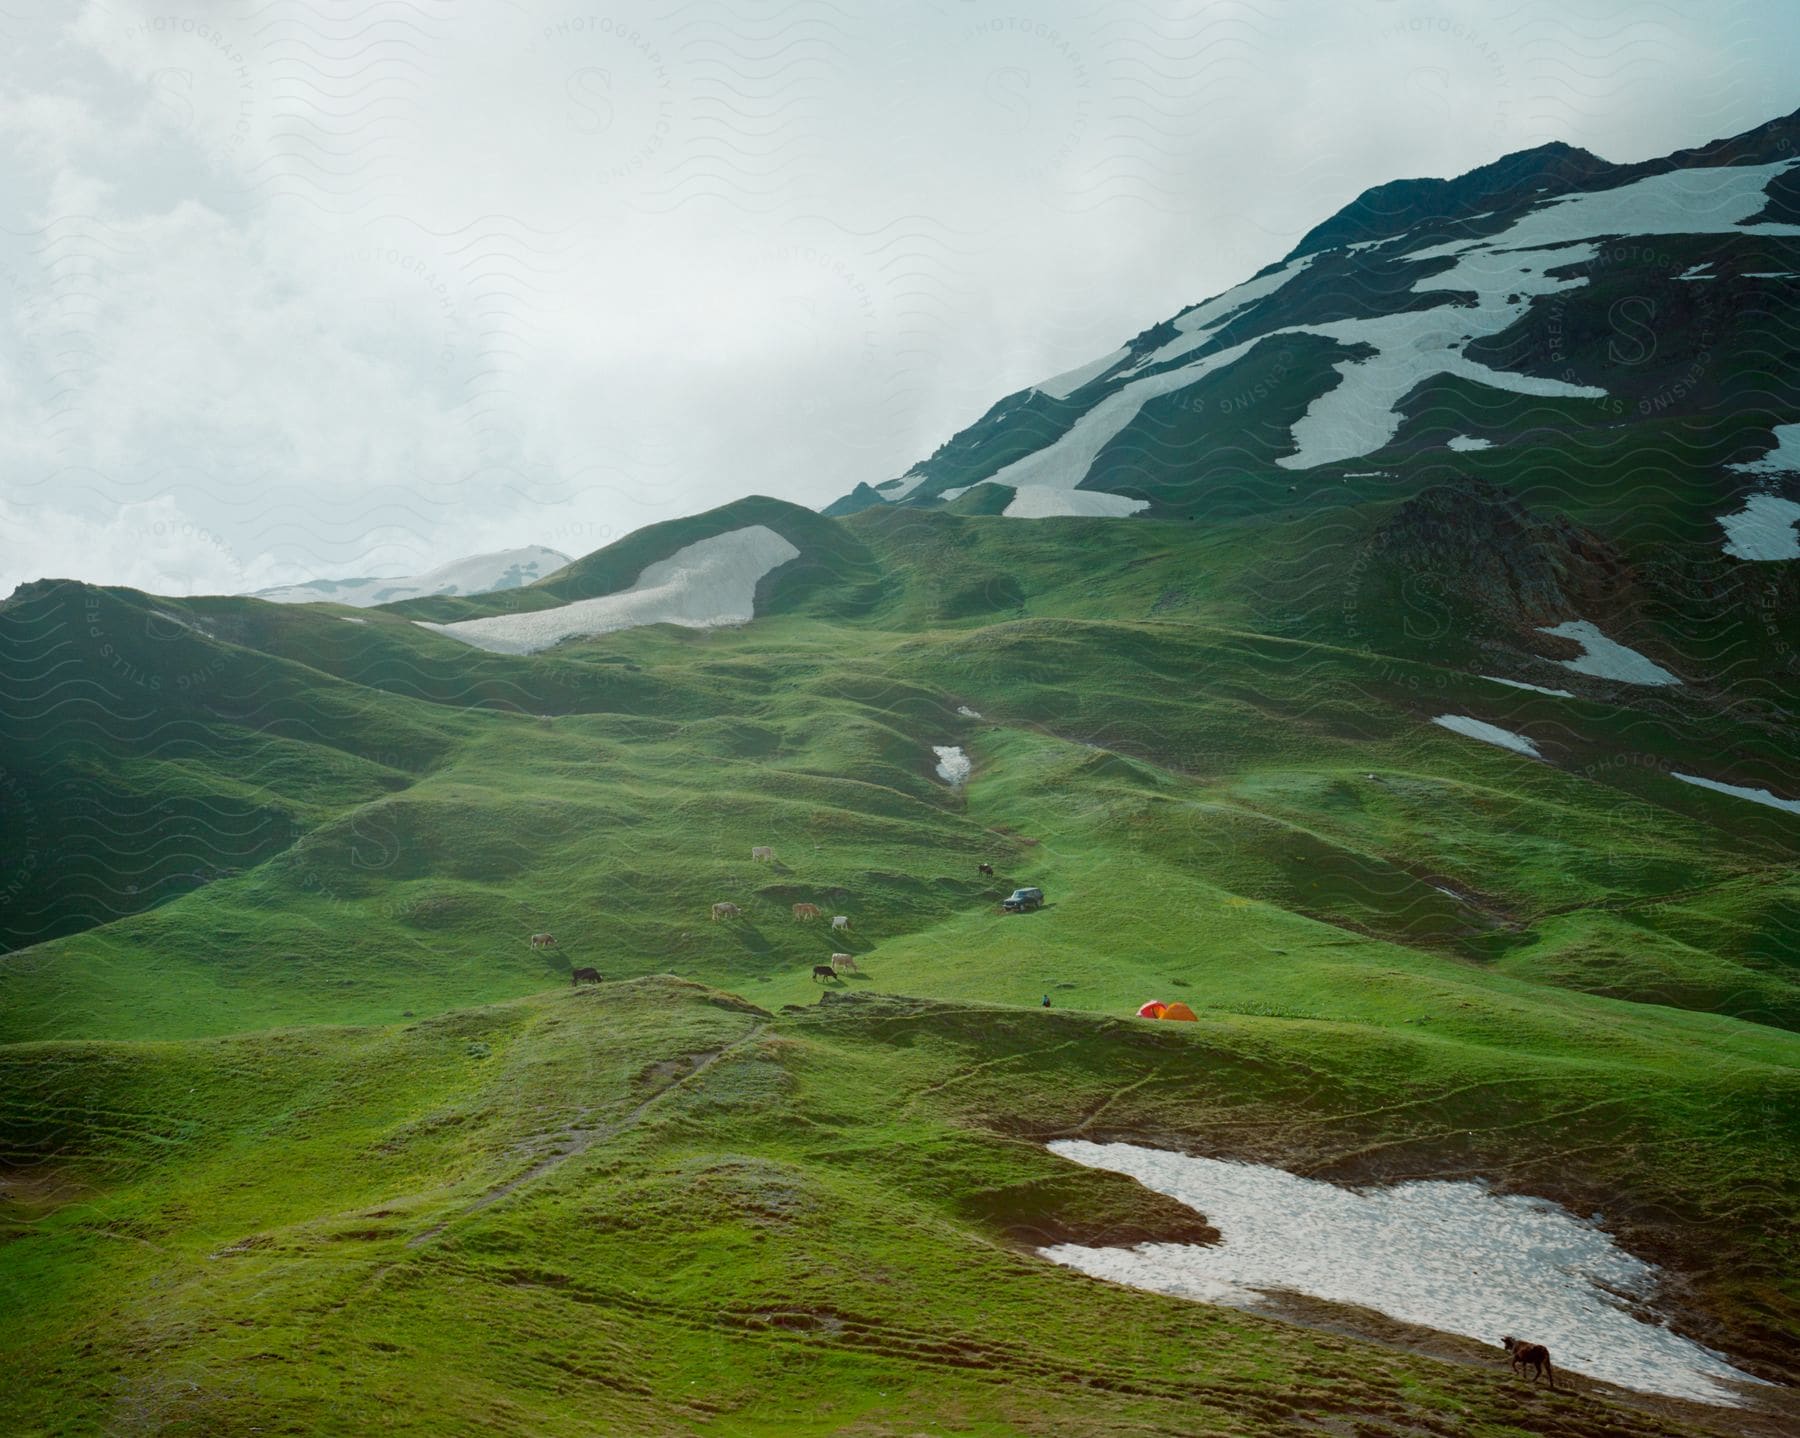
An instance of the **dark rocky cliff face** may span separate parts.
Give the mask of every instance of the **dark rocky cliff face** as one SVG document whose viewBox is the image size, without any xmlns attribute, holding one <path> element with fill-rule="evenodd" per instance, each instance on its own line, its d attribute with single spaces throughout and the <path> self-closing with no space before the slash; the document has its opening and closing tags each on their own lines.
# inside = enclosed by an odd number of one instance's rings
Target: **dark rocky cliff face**
<svg viewBox="0 0 1800 1438">
<path fill-rule="evenodd" d="M 1480 479 L 1466 478 L 1430 487 L 1400 505 L 1375 534 L 1372 549 L 1379 559 L 1414 578 L 1428 578 L 1442 591 L 1454 593 L 1503 622 L 1529 629 L 1615 607 L 1633 583 L 1633 574 L 1615 545 L 1563 516 L 1541 517 L 1510 492 Z"/>
</svg>

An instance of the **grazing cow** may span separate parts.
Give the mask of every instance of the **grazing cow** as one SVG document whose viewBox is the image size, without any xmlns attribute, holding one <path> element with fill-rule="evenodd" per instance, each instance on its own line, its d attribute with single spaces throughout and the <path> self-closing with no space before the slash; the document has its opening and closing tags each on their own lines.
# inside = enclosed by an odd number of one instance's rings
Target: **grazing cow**
<svg viewBox="0 0 1800 1438">
<path fill-rule="evenodd" d="M 1501 1339 L 1501 1344 L 1511 1357 L 1511 1366 L 1515 1372 L 1533 1370 L 1535 1382 L 1547 1378 L 1550 1387 L 1555 1390 L 1556 1384 L 1549 1354 L 1545 1345 L 1518 1340 L 1509 1335 Z"/>
<path fill-rule="evenodd" d="M 775 856 L 772 847 L 766 846 L 754 846 L 752 850 L 753 861 L 774 862 Z"/>
<path fill-rule="evenodd" d="M 732 919 L 740 916 L 742 910 L 732 902 L 718 902 L 711 905 L 711 919 L 716 922 L 722 919 Z"/>
<path fill-rule="evenodd" d="M 839 976 L 830 964 L 818 964 L 813 967 L 812 976 L 815 981 L 824 982 L 837 980 Z"/>
<path fill-rule="evenodd" d="M 860 971 L 853 955 L 846 953 L 833 953 L 831 960 L 832 966 L 840 970 Z"/>
<path fill-rule="evenodd" d="M 578 986 L 584 982 L 598 984 L 602 982 L 599 972 L 594 967 L 584 967 L 574 969 L 571 974 L 571 981 L 572 987 Z"/>
<path fill-rule="evenodd" d="M 531 935 L 530 944 L 533 949 L 557 947 L 557 941 L 551 933 L 542 932 Z"/>
<path fill-rule="evenodd" d="M 817 905 L 809 902 L 800 902 L 792 905 L 792 913 L 795 921 L 805 921 L 816 920 L 822 916 L 821 911 Z"/>
<path fill-rule="evenodd" d="M 842 915 L 835 915 L 831 921 L 831 929 L 835 932 L 847 932 L 851 926 L 851 922 L 848 916 Z"/>
<path fill-rule="evenodd" d="M 985 876 L 994 877 L 995 871 L 991 863 L 982 862 L 978 864 L 978 873 Z"/>
</svg>

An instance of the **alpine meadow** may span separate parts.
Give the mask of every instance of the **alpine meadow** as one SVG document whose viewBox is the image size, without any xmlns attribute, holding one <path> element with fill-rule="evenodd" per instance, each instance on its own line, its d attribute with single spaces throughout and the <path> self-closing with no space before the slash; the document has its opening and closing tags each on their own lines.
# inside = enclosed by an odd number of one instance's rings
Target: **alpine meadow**
<svg viewBox="0 0 1800 1438">
<path fill-rule="evenodd" d="M 0 1422 L 5 1434 L 1029 1435 L 1749 1435 L 1795 1433 L 1800 1358 L 1800 112 L 1660 158 L 1618 164 L 1564 142 L 1508 153 L 1452 179 L 1393 179 L 1316 222 L 1279 260 L 1066 373 L 1003 396 L 892 479 L 836 485 L 823 508 L 757 493 L 638 527 L 587 553 L 560 536 L 382 578 L 376 566 L 230 594 L 155 593 L 83 576 L 31 577 L 0 603 Z"/>
</svg>

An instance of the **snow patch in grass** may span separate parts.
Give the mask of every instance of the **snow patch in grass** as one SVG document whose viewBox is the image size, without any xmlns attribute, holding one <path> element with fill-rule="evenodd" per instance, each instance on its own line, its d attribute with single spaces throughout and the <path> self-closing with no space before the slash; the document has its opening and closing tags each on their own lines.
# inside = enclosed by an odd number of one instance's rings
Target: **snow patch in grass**
<svg viewBox="0 0 1800 1438">
<path fill-rule="evenodd" d="M 956 712 L 960 715 L 970 718 L 980 720 L 983 716 L 978 712 L 966 705 L 959 705 Z"/>
<path fill-rule="evenodd" d="M 339 618 L 344 622 L 359 625 L 365 625 L 368 621 L 363 617 L 345 616 L 340 615 Z"/>
<path fill-rule="evenodd" d="M 1644 685 L 1669 685 L 1682 683 L 1678 677 L 1637 652 L 1612 640 L 1587 621 L 1570 621 L 1556 626 L 1539 626 L 1539 632 L 1573 640 L 1583 646 L 1586 652 L 1575 659 L 1553 661 L 1573 671 L 1622 682 Z"/>
<path fill-rule="evenodd" d="M 1453 451 L 1460 452 L 1480 451 L 1492 448 L 1492 441 L 1485 438 L 1460 435 L 1456 435 L 1447 441 L 1447 447 Z"/>
<path fill-rule="evenodd" d="M 1534 758 L 1542 758 L 1532 740 L 1513 732 L 1471 717 L 1445 714 L 1434 717 L 1433 723 L 1457 733 Z"/>
<path fill-rule="evenodd" d="M 1773 495 L 1757 494 L 1749 497 L 1743 510 L 1719 517 L 1717 521 L 1726 531 L 1725 554 L 1741 559 L 1756 561 L 1776 561 L 1800 558 L 1800 503 Z"/>
<path fill-rule="evenodd" d="M 937 757 L 936 774 L 953 788 L 964 785 L 972 771 L 972 763 L 960 746 L 932 746 L 934 753 Z"/>
<path fill-rule="evenodd" d="M 1708 261 L 1692 267 L 1676 277 L 1680 281 L 1715 280 L 1717 276 L 1703 272 L 1711 268 L 1712 262 Z"/>
<path fill-rule="evenodd" d="M 702 629 L 744 623 L 754 618 L 754 593 L 760 579 L 801 552 L 773 529 L 759 525 L 722 533 L 686 546 L 665 559 L 647 566 L 628 590 L 544 610 L 447 623 L 418 622 L 421 626 L 485 650 L 514 654 L 533 653 L 569 640 L 660 622 Z"/>
<path fill-rule="evenodd" d="M 1181 1297 L 1255 1310 L 1270 1292 L 1292 1292 L 1377 1310 L 1393 1318 L 1494 1344 L 1506 1333 L 1548 1345 L 1555 1366 L 1642 1391 L 1736 1407 L 1744 1398 L 1732 1385 L 1757 1384 L 1718 1354 L 1661 1326 L 1634 1317 L 1621 1298 L 1645 1305 L 1656 1294 L 1657 1269 L 1615 1245 L 1608 1233 L 1544 1199 L 1496 1194 L 1477 1182 L 1423 1180 L 1357 1191 L 1301 1177 L 1270 1166 L 1196 1157 L 1129 1144 L 1065 1140 L 1049 1143 L 1050 1151 L 1084 1166 L 1123 1174 L 1200 1212 L 1222 1235 L 1215 1246 L 1149 1242 L 1130 1249 L 1061 1244 L 1039 1250 L 1045 1257 L 1098 1278 Z"/>
<path fill-rule="evenodd" d="M 1780 799 L 1768 789 L 1734 785 L 1697 776 L 1674 772 L 1672 777 L 1681 781 L 1792 813 L 1800 814 L 1800 800 Z"/>
<path fill-rule="evenodd" d="M 1478 676 L 1491 682 L 1518 689 L 1531 691 L 1557 697 L 1573 698 L 1577 697 L 1570 691 L 1542 686 L 1527 682 L 1489 675 Z"/>
</svg>

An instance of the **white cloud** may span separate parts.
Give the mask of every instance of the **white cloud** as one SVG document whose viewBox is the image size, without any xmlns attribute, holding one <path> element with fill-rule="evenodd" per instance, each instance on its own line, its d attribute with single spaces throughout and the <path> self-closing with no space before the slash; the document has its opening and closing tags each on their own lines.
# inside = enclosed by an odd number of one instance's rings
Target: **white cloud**
<svg viewBox="0 0 1800 1438">
<path fill-rule="evenodd" d="M 1309 227 L 1363 188 L 1408 173 L 1451 173 L 1554 137 L 1632 158 L 1766 120 L 1786 93 L 1776 39 L 1747 52 L 1709 47 L 1710 14 L 1674 9 L 1601 27 L 1543 3 L 1489 35 L 1479 6 L 1447 0 L 1424 33 L 1388 4 L 1287 16 L 1150 4 L 1119 14 L 1052 0 L 1028 22 L 956 6 L 903 15 L 876 7 L 793 7 L 763 16 L 714 0 L 673 8 L 632 1 L 600 11 L 392 4 L 356 12 L 283 0 L 259 8 L 111 0 L 14 23 L 0 68 L 0 171 L 17 214 L 0 252 L 0 472 L 14 501 L 103 516 L 166 494 L 250 569 L 282 579 L 427 568 L 462 553 L 536 542 L 564 548 L 757 490 L 813 503 L 901 473 L 1002 394 L 1082 362 L 1275 260 Z M 1601 41 L 1632 57 L 1632 85 L 1593 105 L 1581 65 Z M 1796 16 L 1762 0 L 1747 5 L 1771 36 L 1792 33 Z"/>
</svg>

